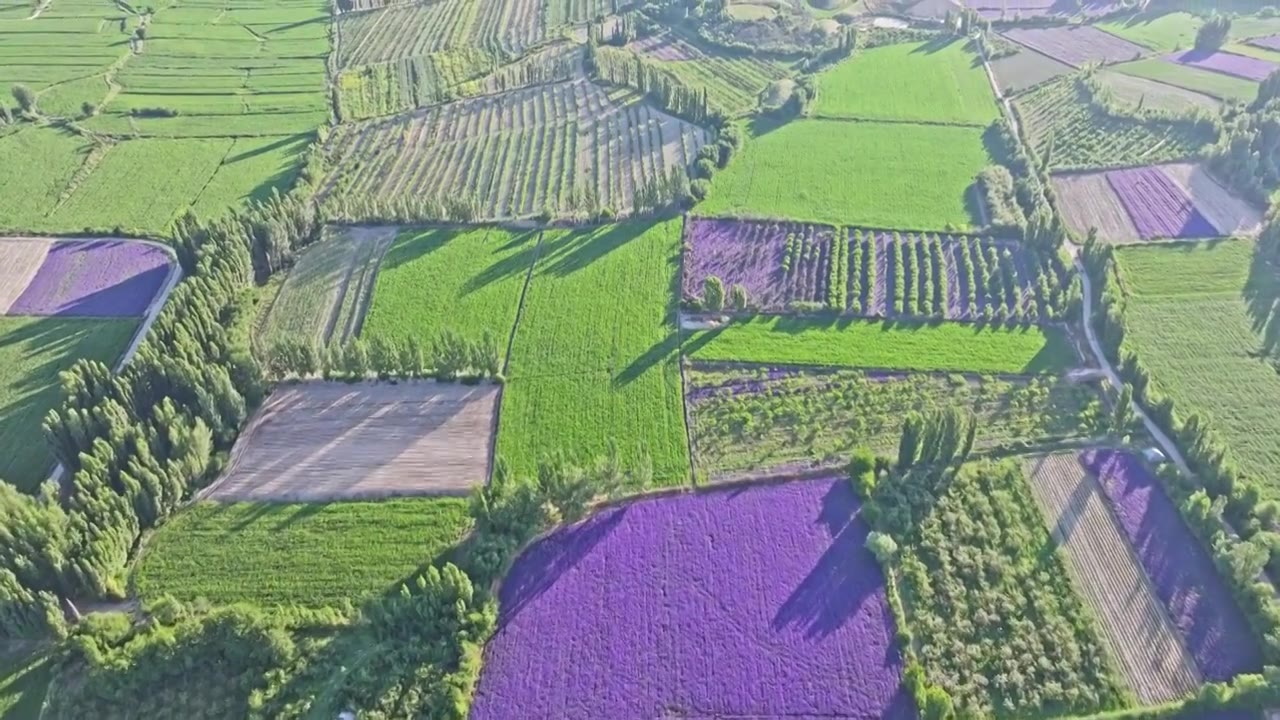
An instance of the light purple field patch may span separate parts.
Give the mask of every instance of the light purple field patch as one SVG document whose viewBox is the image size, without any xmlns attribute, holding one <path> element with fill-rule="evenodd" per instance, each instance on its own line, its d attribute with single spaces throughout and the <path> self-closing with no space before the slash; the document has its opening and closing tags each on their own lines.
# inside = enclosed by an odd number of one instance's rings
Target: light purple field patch
<svg viewBox="0 0 1280 720">
<path fill-rule="evenodd" d="M 26 289 L 10 307 L 8 315 L 108 317 L 142 316 L 164 283 L 170 269 L 171 257 L 162 250 L 144 243 L 113 240 L 61 241 L 54 244 L 40 268 Z"/>
<path fill-rule="evenodd" d="M 1132 221 L 1141 239 L 1170 238 L 1207 238 L 1222 234 L 1199 211 L 1185 191 L 1158 167 L 1143 167 L 1107 171 L 1105 177 Z"/>
<path fill-rule="evenodd" d="M 768 311 L 784 310 L 791 301 L 817 302 L 825 299 L 826 265 L 829 260 L 834 229 L 826 226 L 785 223 L 693 218 L 687 222 L 682 293 L 686 300 L 701 298 L 704 279 L 713 275 L 722 279 L 727 293 L 734 284 L 741 284 L 746 290 L 752 307 Z M 788 271 L 784 264 L 789 235 L 795 237 L 805 249 L 814 246 L 814 253 L 804 252 Z"/>
<path fill-rule="evenodd" d="M 1026 27 L 1011 28 L 1003 33 L 1006 37 L 1052 58 L 1076 67 L 1095 62 L 1112 63 L 1133 60 L 1143 54 L 1141 47 L 1089 25 L 1082 26 Z"/>
<path fill-rule="evenodd" d="M 1070 17 L 1080 14 L 1091 17 L 1106 14 L 1117 9 L 1120 4 L 1112 0 L 1084 0 L 1081 4 L 1071 0 L 963 0 L 964 6 L 978 11 L 986 19 L 1012 19 L 1016 16 L 1023 18 L 1050 16 Z"/>
<path fill-rule="evenodd" d="M 1247 44 L 1275 51 L 1280 51 L 1280 34 L 1272 35 L 1248 39 Z"/>
<path fill-rule="evenodd" d="M 1280 69 L 1280 65 L 1265 60 L 1223 51 L 1207 52 L 1193 49 L 1172 54 L 1166 57 L 1176 63 L 1221 73 L 1259 82 L 1265 79 L 1275 70 Z"/>
<path fill-rule="evenodd" d="M 1163 488 L 1134 455 L 1121 451 L 1099 449 L 1083 452 L 1079 457 L 1081 464 L 1099 479 L 1102 488 L 1159 597 L 1169 611 L 1200 671 L 1210 681 L 1224 682 L 1241 673 L 1259 671 L 1263 659 L 1246 621 L 1209 555 L 1193 534 Z"/>
<path fill-rule="evenodd" d="M 868 530 L 846 480 L 824 479 L 643 500 L 600 512 L 582 524 L 558 531 L 533 545 L 517 562 L 502 586 L 499 629 L 487 646 L 471 720 L 653 720 L 666 717 L 910 718 L 915 714 L 911 697 L 901 685 L 902 666 L 880 568 L 864 545 Z"/>
</svg>

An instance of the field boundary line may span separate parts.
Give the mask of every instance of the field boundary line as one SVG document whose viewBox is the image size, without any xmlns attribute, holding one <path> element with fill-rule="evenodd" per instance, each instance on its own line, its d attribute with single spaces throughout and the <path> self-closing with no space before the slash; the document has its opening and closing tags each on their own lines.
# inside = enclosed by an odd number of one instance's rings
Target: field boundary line
<svg viewBox="0 0 1280 720">
<path fill-rule="evenodd" d="M 836 116 L 820 114 L 810 114 L 799 119 L 804 120 L 817 120 L 831 122 L 838 122 L 864 124 L 909 125 L 925 127 L 942 127 L 964 129 L 984 129 L 990 125 L 968 122 L 910 119 L 880 118 L 853 116 Z"/>
<path fill-rule="evenodd" d="M 677 347 L 676 351 L 681 385 L 682 412 L 685 429 L 685 438 L 689 454 L 690 474 L 690 486 L 697 487 L 697 461 L 690 407 L 689 384 L 686 375 L 686 365 L 683 353 L 683 345 L 686 335 L 682 320 L 682 314 L 679 307 L 680 301 L 672 299 L 675 330 L 677 334 Z M 680 251 L 676 282 L 679 287 L 683 287 L 685 268 L 685 237 L 689 224 L 689 217 L 687 212 L 682 219 L 680 238 Z"/>
<path fill-rule="evenodd" d="M 503 376 L 507 375 L 509 371 L 510 361 L 516 333 L 523 316 L 528 290 L 532 282 L 533 275 L 539 259 L 546 231 L 539 231 L 533 254 L 521 292 L 514 321 L 508 337 L 508 342 L 503 363 Z"/>
</svg>

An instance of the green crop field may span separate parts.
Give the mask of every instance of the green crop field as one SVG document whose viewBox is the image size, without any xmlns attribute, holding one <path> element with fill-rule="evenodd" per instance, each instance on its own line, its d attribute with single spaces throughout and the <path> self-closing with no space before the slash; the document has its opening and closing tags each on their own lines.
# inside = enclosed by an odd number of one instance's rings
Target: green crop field
<svg viewBox="0 0 1280 720">
<path fill-rule="evenodd" d="M 475 340 L 488 330 L 505 346 L 515 322 L 521 296 L 537 251 L 539 232 L 518 232 L 494 228 L 469 230 L 433 229 L 409 231 L 401 234 L 387 253 L 379 271 L 371 305 L 364 324 L 363 337 L 387 336 L 401 342 L 413 337 L 428 345 L 446 328 Z"/>
<path fill-rule="evenodd" d="M 933 122 L 985 127 L 998 118 L 999 111 L 986 73 L 962 40 L 956 39 L 949 42 L 910 43 L 889 45 L 863 51 L 818 76 L 817 96 L 812 113 L 819 117 Z"/>
<path fill-rule="evenodd" d="M 137 321 L 131 319 L 24 318 L 0 317 L 0 416 L 5 420 L 0 426 L 0 477 L 26 491 L 34 491 L 54 466 L 40 426 L 45 414 L 60 402 L 61 395 L 57 375 L 81 358 L 94 359 L 111 365 L 124 351 L 137 327 Z"/>
<path fill-rule="evenodd" d="M 60 198 L 90 152 L 93 142 L 69 132 L 42 128 L 25 128 L 0 137 L 0 166 L 23 170 L 0 173 L 0 194 L 5 199 L 0 204 L 0 227 L 34 230 L 46 227 L 46 217 L 58 204 Z"/>
<path fill-rule="evenodd" d="M 1189 49 L 1194 46 L 1196 33 L 1204 21 L 1200 17 L 1182 11 L 1159 15 L 1145 15 L 1099 23 L 1098 28 L 1158 52 L 1168 52 L 1180 49 Z"/>
<path fill-rule="evenodd" d="M 92 172 L 71 193 L 46 222 L 47 227 L 123 229 L 150 234 L 161 234 L 189 207 L 216 172 L 231 146 L 231 140 L 185 140 L 147 139 L 119 143 L 107 150 Z"/>
<path fill-rule="evenodd" d="M 692 60 L 665 62 L 660 64 L 688 86 L 706 88 L 710 102 L 713 106 L 721 108 L 731 116 L 739 116 L 754 110 L 758 104 L 758 99 L 773 83 L 791 76 L 793 72 L 791 68 L 782 62 L 752 55 L 725 55 L 709 53 Z"/>
<path fill-rule="evenodd" d="M 1248 80 L 1212 71 L 1181 65 L 1158 58 L 1150 58 L 1113 66 L 1114 70 L 1131 75 L 1169 84 L 1224 100 L 1252 101 L 1257 95 L 1258 83 Z"/>
<path fill-rule="evenodd" d="M 796 371 L 778 379 L 769 377 L 771 366 L 720 368 L 698 364 L 685 371 L 690 390 L 690 423 L 698 470 L 714 476 L 778 470 L 779 466 L 844 465 L 855 448 L 867 448 L 883 455 L 893 455 L 901 435 L 903 418 L 912 411 L 925 412 L 951 407 L 972 411 L 979 420 L 975 447 L 981 450 L 1092 436 L 1105 416 L 1095 388 L 1051 376 L 1026 379 L 998 378 L 989 376 L 910 373 L 888 375 L 845 369 Z"/>
<path fill-rule="evenodd" d="M 559 449 L 580 460 L 592 460 L 615 442 L 624 462 L 633 462 L 643 450 L 650 454 L 657 483 L 672 486 L 689 480 L 689 458 L 682 411 L 675 309 L 681 223 L 679 219 L 655 223 L 627 223 L 589 231 L 546 233 L 514 337 L 502 404 L 497 447 L 498 457 L 517 473 L 532 472 L 545 454 Z"/>
<path fill-rule="evenodd" d="M 251 602 L 266 605 L 334 606 L 346 601 L 357 603 L 397 589 L 402 581 L 449 552 L 467 531 L 470 521 L 465 498 L 423 498 L 316 504 L 232 503 L 198 502 L 171 520 L 151 539 L 133 577 L 138 594 L 145 599 L 168 593 L 186 601 L 202 597 L 214 603 Z"/>
<path fill-rule="evenodd" d="M 393 238 L 394 229 L 361 233 L 355 231 L 330 228 L 323 239 L 303 252 L 267 306 L 255 332 L 255 346 L 262 351 L 283 340 L 305 340 L 320 348 L 331 342 L 342 343 L 358 334 L 371 297 L 379 265 Z"/>
<path fill-rule="evenodd" d="M 974 178 L 991 160 L 982 142 L 983 129 L 831 120 L 797 120 L 750 139 L 727 169 L 715 176 L 710 195 L 699 207 L 700 214 L 792 219 L 874 227 L 922 230 L 969 229 L 976 223 L 970 211 Z"/>
<path fill-rule="evenodd" d="M 1040 328 L 993 329 L 958 323 L 925 324 L 818 318 L 763 317 L 729 324 L 723 328 L 695 333 L 684 341 L 685 353 L 697 360 L 854 367 L 905 370 L 1033 374 L 1063 372 L 1079 362 L 1064 334 L 1054 327 Z"/>
<path fill-rule="evenodd" d="M 1173 400 L 1183 417 L 1193 412 L 1208 420 L 1247 475 L 1258 480 L 1267 498 L 1280 501 L 1280 448 L 1273 440 L 1280 431 L 1280 415 L 1274 411 L 1280 400 L 1280 375 L 1263 351 L 1265 342 L 1250 304 L 1268 307 L 1277 295 L 1277 286 L 1269 268 L 1251 268 L 1252 242 L 1230 241 L 1208 245 L 1183 245 L 1123 248 L 1116 253 L 1129 296 L 1125 310 L 1126 344 L 1134 349 L 1150 371 L 1152 387 Z"/>
<path fill-rule="evenodd" d="M 253 200 L 264 200 L 274 187 L 285 191 L 292 183 L 303 155 L 314 139 L 312 134 L 279 137 L 241 138 L 235 139 L 211 179 L 196 198 L 193 209 L 200 218 L 213 218 Z"/>
<path fill-rule="evenodd" d="M 1153 120 L 1140 120 L 1111 114 L 1094 103 L 1093 81 L 1070 75 L 1041 86 L 1015 100 L 1014 105 L 1031 143 L 1040 154 L 1051 152 L 1051 168 L 1060 170 L 1158 163 L 1188 158 L 1215 139 L 1212 134 L 1199 132 L 1185 126 Z"/>
</svg>

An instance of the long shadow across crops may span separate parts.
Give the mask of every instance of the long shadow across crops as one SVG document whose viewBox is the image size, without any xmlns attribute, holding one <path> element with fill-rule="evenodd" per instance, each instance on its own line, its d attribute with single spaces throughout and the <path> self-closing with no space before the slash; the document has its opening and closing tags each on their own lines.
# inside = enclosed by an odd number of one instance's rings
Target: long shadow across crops
<svg viewBox="0 0 1280 720">
<path fill-rule="evenodd" d="M 1254 331 L 1261 334 L 1262 342 L 1259 355 L 1273 356 L 1280 347 L 1280 282 L 1276 276 L 1276 269 L 1265 257 L 1259 249 L 1255 249 L 1252 255 L 1249 275 L 1243 293 Z"/>
<path fill-rule="evenodd" d="M 816 522 L 824 524 L 832 537 L 832 542 L 806 577 L 779 608 L 772 621 L 773 628 L 780 631 L 793 626 L 803 628 L 808 638 L 822 638 L 836 631 L 860 610 L 864 603 L 885 586 L 882 572 L 864 545 L 870 529 L 860 515 L 861 509 L 847 483 L 833 483 L 824 497 Z"/>
</svg>

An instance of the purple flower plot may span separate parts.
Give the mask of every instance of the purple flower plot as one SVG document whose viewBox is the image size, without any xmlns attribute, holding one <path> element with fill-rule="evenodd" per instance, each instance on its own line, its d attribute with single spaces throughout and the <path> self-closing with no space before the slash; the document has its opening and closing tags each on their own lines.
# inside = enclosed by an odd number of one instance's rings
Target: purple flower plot
<svg viewBox="0 0 1280 720">
<path fill-rule="evenodd" d="M 1156 480 L 1133 454 L 1112 450 L 1091 450 L 1080 454 L 1080 463 L 1097 477 L 1156 592 L 1169 611 L 1199 669 L 1209 681 L 1226 681 L 1241 673 L 1258 671 L 1262 664 L 1260 651 L 1241 612 L 1208 553 L 1191 532 L 1176 507 Z"/>
<path fill-rule="evenodd" d="M 164 284 L 170 270 L 171 257 L 163 250 L 144 243 L 112 240 L 61 241 L 54 244 L 31 282 L 10 308 L 9 315 L 74 316 L 97 317 L 141 316 Z"/>
<path fill-rule="evenodd" d="M 1247 44 L 1271 50 L 1280 51 L 1280 35 L 1270 35 L 1247 40 Z"/>
<path fill-rule="evenodd" d="M 685 300 L 701 299 L 704 280 L 713 275 L 721 279 L 727 291 L 736 283 L 743 286 L 753 307 L 769 311 L 782 310 L 792 301 L 824 302 L 828 267 L 831 261 L 834 227 L 787 223 L 695 218 L 688 221 L 682 290 Z"/>
<path fill-rule="evenodd" d="M 1193 201 L 1184 190 L 1158 167 L 1142 167 L 1108 171 L 1105 176 L 1142 239 L 1165 238 L 1203 238 L 1220 236 L 1220 232 L 1195 206 Z"/>
<path fill-rule="evenodd" d="M 1210 52 L 1195 49 L 1171 54 L 1168 58 L 1176 63 L 1256 81 L 1263 81 L 1275 70 L 1280 69 L 1280 65 L 1261 59 L 1222 51 Z"/>
<path fill-rule="evenodd" d="M 847 481 L 824 479 L 643 500 L 600 512 L 584 523 L 552 533 L 521 556 L 502 586 L 499 629 L 489 644 L 471 715 L 472 720 L 555 719 L 653 720 L 664 717 L 779 717 L 910 718 L 915 714 L 910 695 L 901 685 L 902 667 L 880 569 L 864 544 L 868 531 Z"/>
</svg>

